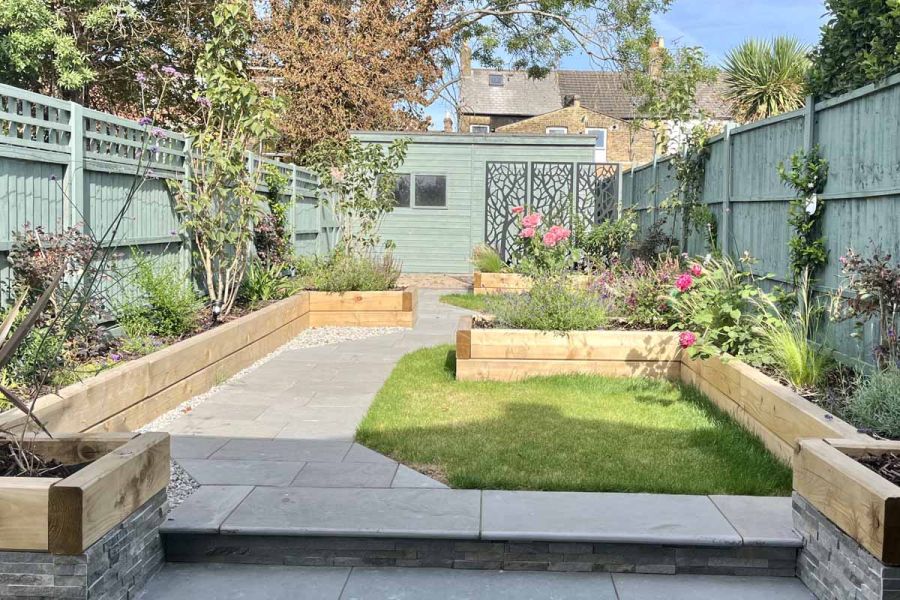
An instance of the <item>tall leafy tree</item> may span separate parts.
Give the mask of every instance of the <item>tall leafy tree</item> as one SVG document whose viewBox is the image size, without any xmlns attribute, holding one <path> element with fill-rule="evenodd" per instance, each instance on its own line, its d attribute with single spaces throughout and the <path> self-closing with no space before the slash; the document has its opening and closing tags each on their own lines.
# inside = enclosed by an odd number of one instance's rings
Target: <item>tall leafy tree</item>
<svg viewBox="0 0 900 600">
<path fill-rule="evenodd" d="M 866 84 L 877 81 L 900 71 L 900 0 L 826 0 L 825 4 L 830 18 L 822 28 L 820 43 L 813 52 L 810 79 L 810 91 L 820 97 L 841 94 Z"/>
<path fill-rule="evenodd" d="M 733 49 L 726 55 L 724 65 L 725 81 L 727 88 L 726 97 L 733 104 L 736 121 L 747 122 L 762 119 L 799 108 L 803 106 L 807 88 L 806 83 L 809 69 L 808 48 L 792 37 L 777 37 L 772 40 L 749 39 Z"/>
</svg>

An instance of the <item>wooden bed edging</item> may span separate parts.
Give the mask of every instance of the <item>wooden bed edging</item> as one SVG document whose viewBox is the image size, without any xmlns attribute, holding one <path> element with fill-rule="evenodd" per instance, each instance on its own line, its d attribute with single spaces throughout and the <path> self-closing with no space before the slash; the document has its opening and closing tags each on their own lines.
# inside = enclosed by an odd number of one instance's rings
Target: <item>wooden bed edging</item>
<svg viewBox="0 0 900 600">
<path fill-rule="evenodd" d="M 46 458 L 54 458 L 67 462 L 93 462 L 65 479 L 0 477 L 0 549 L 45 552 L 56 554 L 80 554 L 168 485 L 170 474 L 170 450 L 168 433 L 118 433 L 63 435 L 52 438 L 42 436 L 34 438 L 34 451 Z"/>
<path fill-rule="evenodd" d="M 876 558 L 889 565 L 900 565 L 900 488 L 851 458 L 890 452 L 900 453 L 900 442 L 894 441 L 830 439 L 807 439 L 800 442 L 800 449 L 794 463 L 793 489 L 842 530 L 855 540 Z"/>
<path fill-rule="evenodd" d="M 143 357 L 124 364 L 37 399 L 35 411 L 51 432 L 128 431 L 141 427 L 191 397 L 206 391 L 270 353 L 309 327 L 330 326 L 412 327 L 416 319 L 416 289 L 385 292 L 350 292 L 342 294 L 303 292 Z M 0 428 L 16 432 L 25 424 L 25 417 L 16 410 L 0 415 Z"/>
<path fill-rule="evenodd" d="M 678 335 L 672 332 L 604 331 L 558 333 L 501 329 L 472 329 L 472 317 L 462 317 L 457 333 L 456 366 L 458 380 L 514 381 L 529 377 L 568 373 L 588 373 L 612 376 L 654 376 L 683 381 L 700 389 L 712 402 L 761 439 L 770 451 L 787 463 L 791 464 L 801 438 L 818 437 L 872 440 L 851 425 L 835 417 L 754 368 L 736 359 L 692 359 L 678 347 Z"/>
<path fill-rule="evenodd" d="M 523 293 L 531 289 L 532 283 L 531 278 L 526 275 L 515 273 L 486 273 L 475 271 L 473 278 L 473 294 L 479 295 Z M 592 279 L 586 275 L 576 275 L 572 278 L 581 285 L 587 287 Z"/>
</svg>

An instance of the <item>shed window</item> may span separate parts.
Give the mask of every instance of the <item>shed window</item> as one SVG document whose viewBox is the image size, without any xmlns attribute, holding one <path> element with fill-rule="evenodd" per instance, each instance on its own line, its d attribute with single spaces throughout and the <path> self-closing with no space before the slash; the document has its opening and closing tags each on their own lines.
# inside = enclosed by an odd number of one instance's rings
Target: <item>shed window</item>
<svg viewBox="0 0 900 600">
<path fill-rule="evenodd" d="M 553 126 L 555 127 L 546 127 L 545 133 L 549 135 L 567 135 L 568 131 L 567 127 Z"/>
<path fill-rule="evenodd" d="M 606 149 L 607 145 L 607 130 L 603 128 L 585 128 L 585 134 L 592 135 L 595 137 L 595 147 L 598 149 Z"/>
<path fill-rule="evenodd" d="M 470 133 L 481 134 L 486 134 L 490 133 L 490 127 L 487 125 L 470 125 Z"/>
<path fill-rule="evenodd" d="M 410 207 L 410 175 L 406 174 L 404 175 L 399 175 L 396 180 L 395 184 L 394 195 L 397 207 Z"/>
<path fill-rule="evenodd" d="M 446 207 L 446 176 L 442 175 L 415 175 L 415 207 Z"/>
<path fill-rule="evenodd" d="M 501 74 L 489 74 L 489 86 L 496 87 L 500 87 L 504 86 L 504 76 Z"/>
</svg>

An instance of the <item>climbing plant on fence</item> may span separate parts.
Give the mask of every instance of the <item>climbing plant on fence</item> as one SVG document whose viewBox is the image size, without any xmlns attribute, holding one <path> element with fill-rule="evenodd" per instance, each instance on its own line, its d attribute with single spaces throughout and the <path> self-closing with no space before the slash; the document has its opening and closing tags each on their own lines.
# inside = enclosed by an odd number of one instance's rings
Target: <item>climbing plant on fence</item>
<svg viewBox="0 0 900 600">
<path fill-rule="evenodd" d="M 795 286 L 805 271 L 811 279 L 815 277 L 817 271 L 827 263 L 828 255 L 821 225 L 825 204 L 820 197 L 824 190 L 828 173 L 828 162 L 821 157 L 819 147 L 815 146 L 808 152 L 801 150 L 793 154 L 790 159 L 790 168 L 780 162 L 778 169 L 779 175 L 786 185 L 795 191 L 797 197 L 790 201 L 788 221 L 794 231 L 789 242 L 791 269 Z"/>
</svg>

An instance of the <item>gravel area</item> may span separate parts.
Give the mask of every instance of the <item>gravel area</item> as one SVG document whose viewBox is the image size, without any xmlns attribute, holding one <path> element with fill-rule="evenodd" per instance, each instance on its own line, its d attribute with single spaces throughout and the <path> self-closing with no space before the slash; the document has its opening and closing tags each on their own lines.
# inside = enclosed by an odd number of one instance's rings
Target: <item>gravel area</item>
<svg viewBox="0 0 900 600">
<path fill-rule="evenodd" d="M 369 338 L 409 330 L 404 328 L 321 327 L 305 330 L 299 335 L 274 351 L 236 374 L 228 380 L 182 403 L 174 409 L 162 415 L 138 430 L 142 432 L 151 431 L 165 431 L 169 425 L 188 410 L 201 404 L 229 382 L 242 377 L 283 352 Z M 173 459 L 170 483 L 167 489 L 169 510 L 173 510 L 201 486 Z"/>
</svg>

